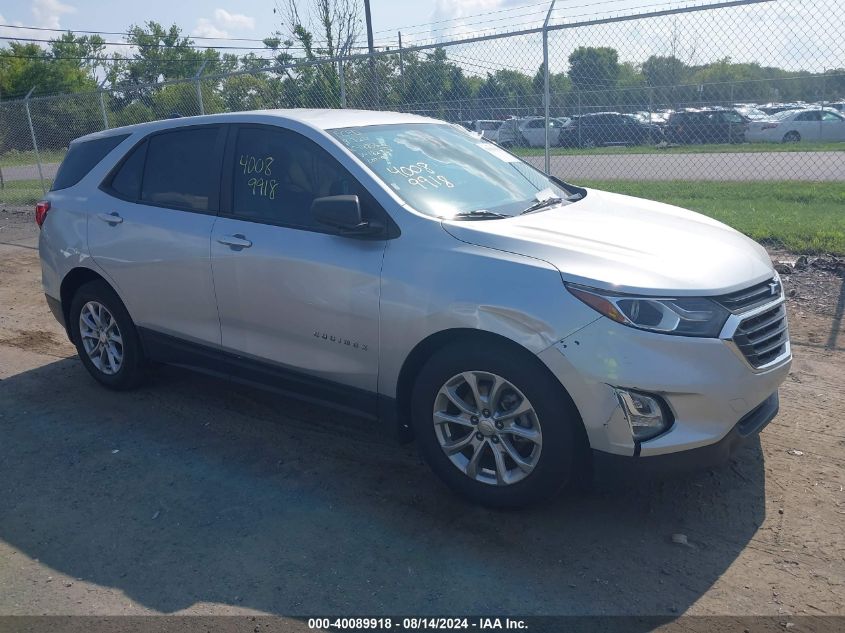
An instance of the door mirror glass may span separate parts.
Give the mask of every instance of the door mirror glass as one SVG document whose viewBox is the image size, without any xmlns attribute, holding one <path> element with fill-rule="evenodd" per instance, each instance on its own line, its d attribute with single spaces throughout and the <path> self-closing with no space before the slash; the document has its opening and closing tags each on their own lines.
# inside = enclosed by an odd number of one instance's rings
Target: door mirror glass
<svg viewBox="0 0 845 633">
<path fill-rule="evenodd" d="M 311 207 L 311 213 L 315 220 L 321 224 L 337 229 L 343 232 L 356 232 L 368 228 L 362 217 L 358 195 L 336 195 L 317 198 L 313 200 Z"/>
</svg>

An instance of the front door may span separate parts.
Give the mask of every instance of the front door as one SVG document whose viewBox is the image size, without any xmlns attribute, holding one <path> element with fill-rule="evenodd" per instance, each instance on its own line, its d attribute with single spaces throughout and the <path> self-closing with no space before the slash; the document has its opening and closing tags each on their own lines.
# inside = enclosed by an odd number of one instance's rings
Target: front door
<svg viewBox="0 0 845 633">
<path fill-rule="evenodd" d="M 365 217 L 380 213 L 361 186 L 328 152 L 303 135 L 276 126 L 243 126 L 232 129 L 224 170 L 225 194 L 221 216 L 215 224 L 211 242 L 212 264 L 224 349 L 287 371 L 301 372 L 329 384 L 338 384 L 376 393 L 379 350 L 379 313 L 380 275 L 386 240 L 349 238 L 316 223 L 310 212 L 314 198 L 344 194 L 358 194 Z"/>
</svg>

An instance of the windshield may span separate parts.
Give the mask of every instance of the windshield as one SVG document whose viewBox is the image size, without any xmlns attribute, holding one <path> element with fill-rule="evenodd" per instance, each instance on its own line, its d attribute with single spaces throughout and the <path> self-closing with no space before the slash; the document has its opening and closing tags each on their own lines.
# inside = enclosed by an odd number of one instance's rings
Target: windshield
<svg viewBox="0 0 845 633">
<path fill-rule="evenodd" d="M 517 215 L 537 200 L 537 193 L 564 198 L 569 194 L 542 173 L 489 141 L 480 139 L 447 124 L 396 124 L 336 129 L 328 131 L 366 164 L 385 184 L 414 209 L 431 216 L 448 219 L 460 214 L 482 211 L 508 216 Z"/>
</svg>

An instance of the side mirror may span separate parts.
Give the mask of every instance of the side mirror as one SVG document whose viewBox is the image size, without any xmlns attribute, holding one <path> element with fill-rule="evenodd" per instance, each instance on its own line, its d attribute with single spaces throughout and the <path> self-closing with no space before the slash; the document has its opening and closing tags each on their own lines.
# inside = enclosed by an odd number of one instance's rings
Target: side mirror
<svg viewBox="0 0 845 633">
<path fill-rule="evenodd" d="M 377 223 L 363 220 L 361 212 L 359 199 L 357 195 L 337 195 L 313 199 L 310 211 L 317 222 L 335 229 L 342 233 L 352 235 L 370 235 L 383 231 L 384 227 Z"/>
</svg>

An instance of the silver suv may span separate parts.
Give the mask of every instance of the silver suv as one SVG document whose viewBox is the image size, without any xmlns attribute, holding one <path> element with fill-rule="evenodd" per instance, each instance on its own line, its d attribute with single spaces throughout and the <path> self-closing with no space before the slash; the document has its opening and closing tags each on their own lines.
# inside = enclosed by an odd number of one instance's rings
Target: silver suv
<svg viewBox="0 0 845 633">
<path fill-rule="evenodd" d="M 770 421 L 778 410 L 777 388 L 787 374 L 791 359 L 782 288 L 765 250 L 731 228 L 703 216 L 663 204 L 577 187 L 547 176 L 501 148 L 458 127 L 413 115 L 349 110 L 279 110 L 170 120 L 101 132 L 78 139 L 71 146 L 47 198 L 37 208 L 44 290 L 52 312 L 65 326 L 88 372 L 107 388 L 127 389 L 141 382 L 152 361 L 178 364 L 257 383 L 296 397 L 317 399 L 381 422 L 401 438 L 414 437 L 430 466 L 448 485 L 480 503 L 516 506 L 548 496 L 582 472 L 645 472 L 716 463 Z"/>
</svg>

